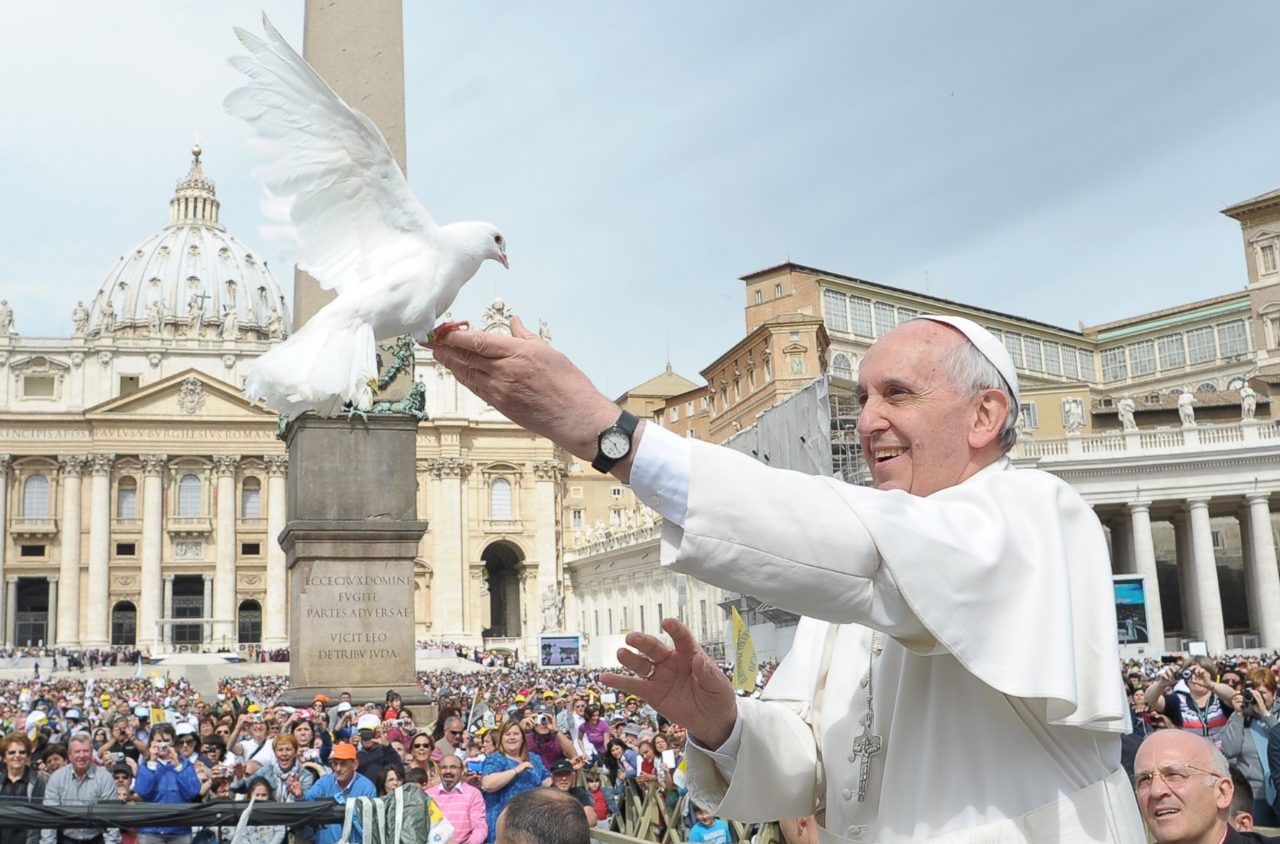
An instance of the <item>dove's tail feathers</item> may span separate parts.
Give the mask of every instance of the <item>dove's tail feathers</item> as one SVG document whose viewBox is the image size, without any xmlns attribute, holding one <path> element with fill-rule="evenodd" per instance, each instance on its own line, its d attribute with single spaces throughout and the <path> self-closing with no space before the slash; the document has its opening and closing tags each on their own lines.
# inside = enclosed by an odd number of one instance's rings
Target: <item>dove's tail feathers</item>
<svg viewBox="0 0 1280 844">
<path fill-rule="evenodd" d="M 373 396 L 371 384 L 377 380 L 375 337 L 370 325 L 331 327 L 313 319 L 285 341 L 274 347 L 255 361 L 246 379 L 245 394 L 250 400 L 265 399 L 267 407 L 292 419 L 310 409 L 323 416 L 334 416 L 348 401 L 363 411 L 371 407 Z"/>
</svg>

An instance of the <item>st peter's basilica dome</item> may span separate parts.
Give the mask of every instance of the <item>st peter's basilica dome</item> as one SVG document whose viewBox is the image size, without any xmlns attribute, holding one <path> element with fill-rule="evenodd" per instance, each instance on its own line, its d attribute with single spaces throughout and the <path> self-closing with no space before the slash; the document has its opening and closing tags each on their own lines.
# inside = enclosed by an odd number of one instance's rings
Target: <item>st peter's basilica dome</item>
<svg viewBox="0 0 1280 844">
<path fill-rule="evenodd" d="M 203 174 L 200 146 L 195 146 L 190 172 L 179 181 L 170 204 L 170 223 L 119 259 L 88 306 L 78 305 L 74 316 L 76 336 L 125 336 L 160 339 L 280 339 L 287 333 L 290 319 L 284 296 L 263 260 L 225 230 L 219 219 L 219 206 L 213 182 Z"/>
</svg>

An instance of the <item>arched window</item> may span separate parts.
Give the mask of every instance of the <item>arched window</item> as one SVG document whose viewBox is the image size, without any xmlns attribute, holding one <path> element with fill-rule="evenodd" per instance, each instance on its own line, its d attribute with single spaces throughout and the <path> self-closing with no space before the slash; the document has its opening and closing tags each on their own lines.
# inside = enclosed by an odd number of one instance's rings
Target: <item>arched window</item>
<svg viewBox="0 0 1280 844">
<path fill-rule="evenodd" d="M 260 604 L 254 600 L 245 600 L 239 605 L 238 620 L 238 643 L 243 644 L 252 643 L 256 644 L 261 642 L 262 634 L 262 612 Z"/>
<path fill-rule="evenodd" d="M 49 517 L 49 481 L 43 474 L 35 474 L 26 479 L 23 489 L 23 517 L 30 519 L 44 519 Z"/>
<path fill-rule="evenodd" d="M 248 477 L 243 481 L 241 499 L 241 518 L 248 519 L 261 519 L 261 487 L 260 480 L 255 477 Z"/>
<path fill-rule="evenodd" d="M 113 607 L 111 615 L 111 642 L 113 646 L 133 646 L 136 642 L 136 608 L 133 603 L 126 601 L 120 601 Z"/>
<path fill-rule="evenodd" d="M 181 476 L 178 485 L 178 517 L 196 517 L 202 515 L 202 492 L 200 479 L 196 474 L 188 473 Z"/>
<path fill-rule="evenodd" d="M 117 491 L 117 518 L 132 520 L 137 519 L 137 482 L 135 478 L 128 476 L 120 478 Z"/>
<path fill-rule="evenodd" d="M 838 353 L 833 357 L 832 364 L 832 374 L 836 377 L 847 380 L 853 380 L 853 374 L 852 365 L 849 357 L 842 353 Z"/>
<path fill-rule="evenodd" d="M 512 492 L 510 482 L 504 478 L 495 478 L 490 487 L 490 518 L 495 521 L 509 521 L 513 518 L 512 513 Z"/>
</svg>

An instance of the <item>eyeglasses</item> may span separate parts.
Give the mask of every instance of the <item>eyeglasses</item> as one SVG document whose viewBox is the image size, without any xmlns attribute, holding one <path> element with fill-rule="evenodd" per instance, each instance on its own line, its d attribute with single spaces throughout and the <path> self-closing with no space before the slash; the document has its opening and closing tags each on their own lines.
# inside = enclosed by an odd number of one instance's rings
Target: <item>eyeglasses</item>
<svg viewBox="0 0 1280 844">
<path fill-rule="evenodd" d="M 464 730 L 449 730 L 447 728 L 444 732 L 451 735 L 464 735 L 466 731 Z"/>
<path fill-rule="evenodd" d="M 1143 793 L 1152 787 L 1154 779 L 1158 776 L 1168 786 L 1172 788 L 1179 786 L 1190 778 L 1199 774 L 1218 779 L 1225 778 L 1221 774 L 1196 767 L 1187 765 L 1170 765 L 1162 768 L 1136 772 L 1134 778 L 1135 790 Z"/>
<path fill-rule="evenodd" d="M 411 749 L 433 749 L 433 745 L 431 743 L 421 742 L 416 742 L 411 745 Z"/>
<path fill-rule="evenodd" d="M 27 756 L 29 752 L 24 749 L 16 748 L 6 751 L 5 754 L 7 756 Z"/>
</svg>

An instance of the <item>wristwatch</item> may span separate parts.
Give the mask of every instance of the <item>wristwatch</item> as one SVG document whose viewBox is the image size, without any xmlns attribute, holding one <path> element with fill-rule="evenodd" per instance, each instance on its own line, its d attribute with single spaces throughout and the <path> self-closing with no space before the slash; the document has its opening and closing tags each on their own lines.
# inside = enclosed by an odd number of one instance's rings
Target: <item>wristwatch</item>
<svg viewBox="0 0 1280 844">
<path fill-rule="evenodd" d="M 600 432 L 597 439 L 597 453 L 591 464 L 593 468 L 602 473 L 609 473 L 614 465 L 630 453 L 632 446 L 632 439 L 639 422 L 637 417 L 624 410 L 614 424 Z"/>
</svg>

